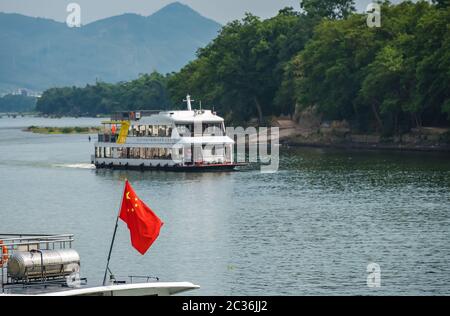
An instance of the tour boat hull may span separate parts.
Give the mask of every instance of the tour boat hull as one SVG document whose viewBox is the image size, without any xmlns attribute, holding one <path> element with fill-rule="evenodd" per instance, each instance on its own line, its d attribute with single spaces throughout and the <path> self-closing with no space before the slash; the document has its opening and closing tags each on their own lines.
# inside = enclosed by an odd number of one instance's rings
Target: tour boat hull
<svg viewBox="0 0 450 316">
<path fill-rule="evenodd" d="M 135 170 L 140 171 L 153 170 L 158 171 L 185 172 L 229 172 L 238 171 L 238 167 L 243 166 L 242 164 L 219 164 L 197 165 L 177 166 L 161 165 L 157 166 L 146 164 L 137 165 L 125 164 L 108 163 L 102 162 L 104 163 L 95 163 L 95 167 L 98 169 L 104 169 L 127 170 Z"/>
</svg>

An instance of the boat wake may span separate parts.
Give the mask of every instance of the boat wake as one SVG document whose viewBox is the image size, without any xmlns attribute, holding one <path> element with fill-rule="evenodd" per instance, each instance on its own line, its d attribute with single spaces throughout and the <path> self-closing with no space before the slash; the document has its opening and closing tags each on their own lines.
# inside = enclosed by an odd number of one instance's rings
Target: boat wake
<svg viewBox="0 0 450 316">
<path fill-rule="evenodd" d="M 95 165 L 87 163 L 79 163 L 77 164 L 61 164 L 55 165 L 56 167 L 65 168 L 83 169 L 95 169 Z"/>
</svg>

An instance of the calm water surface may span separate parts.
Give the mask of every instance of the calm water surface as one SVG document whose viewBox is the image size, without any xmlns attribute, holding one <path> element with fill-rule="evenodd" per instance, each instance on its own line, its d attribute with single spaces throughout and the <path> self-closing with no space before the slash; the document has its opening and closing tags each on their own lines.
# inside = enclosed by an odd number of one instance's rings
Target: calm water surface
<svg viewBox="0 0 450 316">
<path fill-rule="evenodd" d="M 96 171 L 88 164 L 94 145 L 88 142 L 87 135 L 39 135 L 22 132 L 21 128 L 31 125 L 54 126 L 91 126 L 99 124 L 100 119 L 69 119 L 0 118 L 0 233 L 75 233 L 76 239 L 75 248 L 81 253 L 83 273 L 93 285 L 101 281 L 109 244 L 123 189 L 123 179 L 129 178 L 138 193 L 165 222 L 159 239 L 145 256 L 140 256 L 130 246 L 128 231 L 125 224 L 120 224 L 111 266 L 116 275 L 155 275 L 166 281 L 190 281 L 202 286 L 195 295 L 392 295 L 450 294 L 450 156 L 445 154 L 366 152 L 355 152 L 313 149 L 282 149 L 280 171 L 275 174 L 261 174 L 257 171 L 233 173 L 195 174 L 152 172 Z M 367 287 L 367 264 L 377 262 L 382 270 L 382 288 L 372 289 Z"/>
</svg>

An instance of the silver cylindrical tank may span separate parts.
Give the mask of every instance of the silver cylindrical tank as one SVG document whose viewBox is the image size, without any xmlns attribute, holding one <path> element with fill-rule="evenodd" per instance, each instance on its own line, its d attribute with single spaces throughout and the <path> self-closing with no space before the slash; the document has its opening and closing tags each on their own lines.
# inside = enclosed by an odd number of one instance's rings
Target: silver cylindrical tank
<svg viewBox="0 0 450 316">
<path fill-rule="evenodd" d="M 26 252 L 17 252 L 10 256 L 8 263 L 7 270 L 8 275 L 13 279 L 18 280 L 41 278 L 42 276 L 47 277 L 63 277 L 79 271 L 80 265 L 80 256 L 74 249 L 62 249 L 60 250 L 45 250 Z"/>
</svg>

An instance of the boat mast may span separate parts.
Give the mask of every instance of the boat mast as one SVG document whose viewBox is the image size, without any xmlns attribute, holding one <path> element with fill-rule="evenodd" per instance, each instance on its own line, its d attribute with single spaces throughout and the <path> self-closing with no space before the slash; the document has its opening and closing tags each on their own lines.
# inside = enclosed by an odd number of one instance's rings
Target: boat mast
<svg viewBox="0 0 450 316">
<path fill-rule="evenodd" d="M 195 101 L 196 100 L 192 100 L 190 95 L 188 94 L 185 100 L 182 101 L 187 103 L 187 107 L 188 111 L 192 111 L 192 108 L 191 103 Z"/>
</svg>

